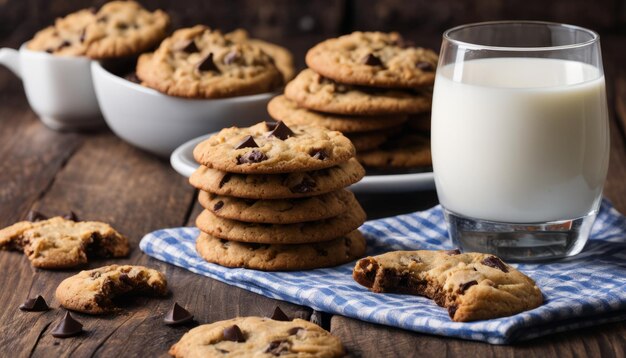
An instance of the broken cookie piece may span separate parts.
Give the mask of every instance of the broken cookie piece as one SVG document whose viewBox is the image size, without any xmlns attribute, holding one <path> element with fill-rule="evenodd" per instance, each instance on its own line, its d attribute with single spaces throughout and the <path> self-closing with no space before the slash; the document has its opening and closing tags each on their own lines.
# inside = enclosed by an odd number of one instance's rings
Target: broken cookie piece
<svg viewBox="0 0 626 358">
<path fill-rule="evenodd" d="M 373 257 L 368 257 L 358 261 L 353 271 L 355 281 L 377 293 L 400 293 L 425 296 L 432 299 L 440 306 L 447 308 L 450 316 L 454 321 L 461 322 L 489 319 L 508 316 L 540 306 L 543 301 L 543 295 L 533 280 L 492 254 L 468 253 L 450 255 L 448 251 L 438 251 L 420 250 L 418 251 L 396 251 Z"/>
<path fill-rule="evenodd" d="M 76 267 L 87 263 L 88 256 L 103 257 L 122 257 L 128 255 L 129 251 L 128 239 L 119 233 L 106 223 L 91 221 L 77 222 L 69 218 L 56 217 L 49 219 L 35 222 L 23 221 L 0 230 L 0 249 L 16 250 L 21 251 L 28 257 L 34 267 L 48 269 L 59 269 Z"/>
<path fill-rule="evenodd" d="M 143 266 L 121 265 L 110 265 L 91 270 L 83 271 L 62 281 L 56 291 L 56 297 L 60 304 L 67 309 L 90 314 L 101 314 L 110 313 L 120 309 L 114 305 L 114 299 L 124 296 L 134 294 L 157 296 L 165 296 L 167 292 L 167 282 L 165 276 L 158 271 Z"/>
</svg>

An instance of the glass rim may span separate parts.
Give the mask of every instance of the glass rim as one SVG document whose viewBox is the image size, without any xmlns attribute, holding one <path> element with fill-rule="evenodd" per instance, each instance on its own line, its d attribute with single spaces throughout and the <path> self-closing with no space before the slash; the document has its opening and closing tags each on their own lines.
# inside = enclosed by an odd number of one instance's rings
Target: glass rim
<svg viewBox="0 0 626 358">
<path fill-rule="evenodd" d="M 443 39 L 460 47 L 479 50 L 508 51 L 517 51 L 521 52 L 528 51 L 548 51 L 574 49 L 588 46 L 599 41 L 600 37 L 597 32 L 580 26 L 555 22 L 543 21 L 521 20 L 507 20 L 503 21 L 491 21 L 471 23 L 458 26 L 446 30 L 443 34 Z M 539 46 L 535 47 L 531 46 L 519 47 L 497 46 L 485 45 L 478 44 L 454 39 L 450 36 L 453 32 L 472 27 L 495 25 L 513 25 L 511 24 L 530 25 L 547 25 L 561 27 L 571 30 L 580 31 L 591 35 L 591 39 L 583 42 L 565 45 L 549 46 Z"/>
</svg>

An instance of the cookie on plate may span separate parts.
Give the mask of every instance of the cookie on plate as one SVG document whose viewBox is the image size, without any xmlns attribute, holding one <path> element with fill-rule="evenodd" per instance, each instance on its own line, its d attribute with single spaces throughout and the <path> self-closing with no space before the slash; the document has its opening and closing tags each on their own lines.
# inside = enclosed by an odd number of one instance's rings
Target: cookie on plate
<svg viewBox="0 0 626 358">
<path fill-rule="evenodd" d="M 37 51 L 45 51 L 56 55 L 85 56 L 95 59 L 115 58 L 135 55 L 150 49 L 155 46 L 165 37 L 169 23 L 169 17 L 165 12 L 158 10 L 152 12 L 145 10 L 139 3 L 132 1 L 112 1 L 102 6 L 100 10 L 91 9 L 81 10 L 56 20 L 55 25 L 40 31 L 35 36 L 28 44 L 29 49 Z"/>
<path fill-rule="evenodd" d="M 330 130 L 339 131 L 343 133 L 366 132 L 390 128 L 399 126 L 407 120 L 408 115 L 374 116 L 353 116 L 337 115 L 313 111 L 308 110 L 297 106 L 296 102 L 287 99 L 283 94 L 272 99 L 268 104 L 267 110 L 274 119 L 285 122 L 288 126 L 295 125 L 314 125 L 326 128 Z"/>
<path fill-rule="evenodd" d="M 323 128 L 311 126 L 296 126 L 288 127 L 282 122 L 272 123 L 262 122 L 250 127 L 244 128 L 233 127 L 224 129 L 196 146 L 192 152 L 196 161 L 208 167 L 228 172 L 252 174 L 270 174 L 287 173 L 297 171 L 308 171 L 328 168 L 346 162 L 355 155 L 355 149 L 351 142 L 339 132 L 327 130 Z"/>
<path fill-rule="evenodd" d="M 449 315 L 454 321 L 461 322 L 489 319 L 508 316 L 540 306 L 543 301 L 542 293 L 533 280 L 511 266 L 507 265 L 497 257 L 490 254 L 474 253 L 461 254 L 459 250 L 441 251 L 418 250 L 420 251 L 398 251 L 361 259 L 356 263 L 353 273 L 354 280 L 376 293 L 391 292 L 426 296 L 432 299 L 439 305 L 448 309 Z"/>
<path fill-rule="evenodd" d="M 339 339 L 315 324 L 301 319 L 295 319 L 291 321 L 279 321 L 268 318 L 254 317 L 240 317 L 216 322 L 199 326 L 189 331 L 175 344 L 169 349 L 169 354 L 178 358 L 195 357 L 214 357 L 226 355 L 241 357 L 287 356 L 292 357 L 326 357 L 331 358 L 344 356 L 345 352 Z"/>
<path fill-rule="evenodd" d="M 56 289 L 56 298 L 63 307 L 70 310 L 91 314 L 102 314 L 114 312 L 120 309 L 114 305 L 113 299 L 124 295 L 139 294 L 158 296 L 164 296 L 168 293 L 166 277 L 158 271 L 143 266 L 121 265 L 111 265 L 89 270 L 83 271 L 62 281 Z"/>
<path fill-rule="evenodd" d="M 246 42 L 234 42 L 217 30 L 213 30 L 201 25 L 195 27 L 176 30 L 173 35 L 165 39 L 155 52 L 141 55 L 138 61 L 136 72 L 144 85 L 169 95 L 196 98 L 221 98 L 270 92 L 283 85 L 283 79 L 272 58 L 259 47 Z"/>
<path fill-rule="evenodd" d="M 310 69 L 305 69 L 297 75 L 295 79 L 288 83 L 285 89 L 285 96 L 292 101 L 296 102 L 298 106 L 317 111 L 345 115 L 363 115 L 367 116 L 404 114 L 425 112 L 430 110 L 432 95 L 430 89 L 419 89 L 405 90 L 378 88 L 369 88 L 339 83 L 324 77 Z"/>
<path fill-rule="evenodd" d="M 268 200 L 244 199 L 228 196 L 219 195 L 203 191 L 199 193 L 198 200 L 204 208 L 211 211 L 218 217 L 246 222 L 280 224 L 289 224 L 327 219 L 340 215 L 356 204 L 356 200 L 351 192 L 344 190 L 339 190 L 316 196 L 301 198 Z"/>
<path fill-rule="evenodd" d="M 285 48 L 278 45 L 257 39 L 250 38 L 246 30 L 241 29 L 237 29 L 225 35 L 227 38 L 231 39 L 235 42 L 246 42 L 258 46 L 266 53 L 273 58 L 276 66 L 283 76 L 284 83 L 286 83 L 292 79 L 295 75 L 295 69 L 293 60 L 293 56 L 290 51 Z"/>
<path fill-rule="evenodd" d="M 433 85 L 438 57 L 432 50 L 410 46 L 398 33 L 366 32 L 355 32 L 351 34 L 323 41 L 309 50 L 306 55 L 306 63 L 310 68 L 324 76 L 342 83 L 375 87 L 410 88 Z"/>
<path fill-rule="evenodd" d="M 78 222 L 60 217 L 56 217 L 46 220 L 34 222 L 22 221 L 0 230 L 0 249 L 22 250 L 34 267 L 50 269 L 70 268 L 86 264 L 88 260 L 88 255 L 99 257 L 122 257 L 128 255 L 129 251 L 128 239 L 119 233 L 106 223 L 92 221 Z"/>
<path fill-rule="evenodd" d="M 430 145 L 429 139 L 419 135 L 411 134 L 406 134 L 388 140 L 382 147 L 369 151 L 362 151 L 357 154 L 357 158 L 365 167 L 382 168 L 409 168 L 429 166 L 432 164 Z"/>
<path fill-rule="evenodd" d="M 260 270 L 274 271 L 302 270 L 326 267 L 332 267 L 352 261 L 363 256 L 366 249 L 365 238 L 356 230 L 336 239 L 312 244 L 292 244 L 288 245 L 245 243 L 234 241 L 229 241 L 211 236 L 205 233 L 201 233 L 196 242 L 197 251 L 206 261 L 229 267 L 241 267 Z"/>
<path fill-rule="evenodd" d="M 323 220 L 290 224 L 273 224 L 247 223 L 218 217 L 209 210 L 205 210 L 196 218 L 196 226 L 202 231 L 218 238 L 235 241 L 244 242 L 270 244 L 298 244 L 328 241 L 345 235 L 361 226 L 366 219 L 366 215 L 360 205 L 355 205 L 344 213 L 338 216 Z"/>
</svg>

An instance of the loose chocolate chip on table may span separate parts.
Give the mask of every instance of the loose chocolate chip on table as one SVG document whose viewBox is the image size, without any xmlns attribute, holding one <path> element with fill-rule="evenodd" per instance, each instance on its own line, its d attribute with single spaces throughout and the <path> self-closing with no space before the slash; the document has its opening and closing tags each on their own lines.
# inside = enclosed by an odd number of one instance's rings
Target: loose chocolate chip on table
<svg viewBox="0 0 626 358">
<path fill-rule="evenodd" d="M 177 325 L 189 322 L 193 320 L 193 315 L 177 303 L 175 302 L 172 307 L 166 315 L 164 319 L 165 324 L 170 325 Z"/>
<path fill-rule="evenodd" d="M 247 148 L 249 147 L 254 148 L 258 147 L 258 145 L 254 140 L 252 136 L 249 135 L 243 138 L 243 140 L 234 148 L 237 149 Z"/>
<path fill-rule="evenodd" d="M 69 211 L 71 212 L 63 216 L 64 219 L 70 220 L 76 222 L 80 221 L 79 220 L 75 212 L 71 211 Z"/>
<path fill-rule="evenodd" d="M 296 335 L 301 331 L 305 329 L 301 327 L 294 327 L 292 328 L 291 328 L 286 332 L 290 335 Z"/>
<path fill-rule="evenodd" d="M 187 53 L 192 53 L 199 52 L 199 50 L 196 45 L 194 39 L 190 39 L 186 41 L 182 41 L 176 45 L 176 50 L 181 51 Z"/>
<path fill-rule="evenodd" d="M 211 71 L 215 72 L 220 73 L 219 69 L 215 64 L 213 60 L 213 53 L 209 53 L 206 57 L 199 62 L 197 66 L 197 70 L 202 72 L 203 71 Z"/>
<path fill-rule="evenodd" d="M 253 150 L 237 158 L 237 162 L 238 164 L 251 163 L 258 163 L 267 159 L 267 156 L 263 153 L 257 150 Z"/>
<path fill-rule="evenodd" d="M 434 70 L 434 66 L 430 63 L 429 62 L 421 61 L 416 64 L 416 67 L 422 71 L 431 72 Z"/>
<path fill-rule="evenodd" d="M 286 139 L 295 135 L 293 131 L 283 122 L 282 121 L 278 121 L 276 125 L 272 131 L 268 134 L 268 137 L 274 136 L 275 137 L 282 140 L 286 140 Z"/>
<path fill-rule="evenodd" d="M 452 318 L 453 319 L 458 307 L 454 305 L 448 307 L 448 311 L 450 318 Z"/>
<path fill-rule="evenodd" d="M 363 58 L 361 62 L 366 65 L 373 66 L 383 66 L 383 64 L 381 60 L 376 56 L 370 53 Z"/>
<path fill-rule="evenodd" d="M 495 268 L 499 269 L 504 272 L 506 273 L 508 272 L 508 268 L 507 267 L 498 257 L 494 256 L 490 256 L 484 259 L 480 262 L 484 265 Z"/>
<path fill-rule="evenodd" d="M 238 342 L 245 342 L 245 339 L 242 332 L 238 326 L 237 325 L 233 325 L 224 329 L 223 332 L 224 339 L 231 341 Z"/>
<path fill-rule="evenodd" d="M 449 250 L 445 251 L 446 254 L 451 256 L 453 255 L 457 255 L 461 254 L 461 251 L 458 249 L 452 249 L 454 250 Z"/>
<path fill-rule="evenodd" d="M 214 211 L 218 211 L 224 206 L 224 202 L 220 200 L 221 201 L 219 201 L 214 205 L 213 209 Z"/>
<path fill-rule="evenodd" d="M 472 286 L 478 284 L 476 280 L 474 280 L 461 284 L 459 290 L 461 294 L 463 293 Z"/>
<path fill-rule="evenodd" d="M 312 149 L 309 153 L 313 158 L 321 160 L 325 160 L 328 156 L 326 152 L 322 149 Z"/>
<path fill-rule="evenodd" d="M 298 184 L 290 188 L 290 190 L 294 193 L 307 193 L 313 191 L 313 190 L 316 186 L 316 182 L 311 179 L 307 177 L 304 177 L 302 181 Z"/>
<path fill-rule="evenodd" d="M 26 221 L 35 222 L 48 219 L 49 218 L 40 212 L 35 210 L 31 210 L 28 214 L 26 220 Z"/>
<path fill-rule="evenodd" d="M 283 321 L 290 321 L 290 320 L 287 316 L 277 305 L 271 317 L 272 320 Z"/>
<path fill-rule="evenodd" d="M 59 324 L 55 327 L 51 333 L 53 337 L 60 338 L 65 338 L 75 336 L 81 333 L 83 325 L 72 317 L 68 310 L 63 318 Z"/>
<path fill-rule="evenodd" d="M 49 307 L 44 299 L 41 295 L 39 295 L 35 298 L 31 298 L 27 299 L 24 303 L 19 306 L 19 309 L 25 311 L 45 311 L 49 310 Z"/>
<path fill-rule="evenodd" d="M 279 356 L 283 354 L 284 353 L 290 352 L 290 344 L 288 341 L 284 340 L 275 340 L 270 343 L 264 352 L 266 353 L 270 353 L 275 356 Z"/>
<path fill-rule="evenodd" d="M 225 55 L 224 59 L 224 63 L 228 65 L 234 63 L 240 56 L 238 51 L 234 49 Z"/>
</svg>

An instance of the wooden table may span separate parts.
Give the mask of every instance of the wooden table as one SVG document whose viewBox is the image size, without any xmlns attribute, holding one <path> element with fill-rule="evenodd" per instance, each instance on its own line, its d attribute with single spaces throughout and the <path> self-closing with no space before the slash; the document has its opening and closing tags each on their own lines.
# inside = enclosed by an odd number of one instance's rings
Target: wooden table
<svg viewBox="0 0 626 358">
<path fill-rule="evenodd" d="M 626 344 L 626 323 L 617 323 L 554 335 L 511 346 L 500 346 L 420 334 L 362 322 L 353 319 L 313 312 L 308 308 L 266 298 L 152 259 L 142 253 L 137 246 L 141 237 L 152 230 L 192 224 L 200 209 L 195 199 L 196 193 L 186 180 L 171 169 L 169 163 L 132 147 L 105 130 L 89 133 L 60 133 L 47 129 L 30 109 L 25 99 L 21 83 L 6 70 L 0 68 L 0 228 L 23 219 L 32 208 L 49 215 L 68 213 L 72 209 L 80 218 L 107 221 L 131 238 L 133 251 L 127 260 L 91 260 L 89 268 L 114 263 L 129 263 L 151 266 L 166 273 L 173 295 L 165 299 L 137 298 L 129 301 L 123 313 L 102 317 L 74 314 L 84 325 L 86 334 L 72 339 L 55 339 L 49 333 L 64 312 L 53 297 L 57 284 L 73 272 L 35 270 L 21 253 L 0 251 L 0 357 L 50 356 L 162 356 L 190 327 L 171 328 L 162 323 L 163 316 L 175 300 L 187 307 L 201 324 L 246 315 L 269 315 L 277 304 L 289 315 L 314 320 L 340 338 L 352 355 L 365 357 L 492 356 L 624 356 Z M 626 212 L 626 77 L 614 75 L 607 84 L 610 92 L 611 124 L 611 159 L 605 194 L 621 212 Z M 423 209 L 436 204 L 436 193 L 428 192 L 358 196 L 371 219 Z M 44 313 L 21 312 L 18 307 L 25 299 L 39 294 L 43 295 L 54 309 Z"/>
</svg>

